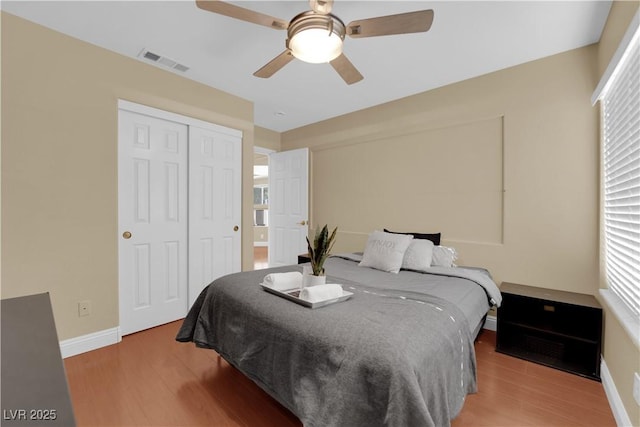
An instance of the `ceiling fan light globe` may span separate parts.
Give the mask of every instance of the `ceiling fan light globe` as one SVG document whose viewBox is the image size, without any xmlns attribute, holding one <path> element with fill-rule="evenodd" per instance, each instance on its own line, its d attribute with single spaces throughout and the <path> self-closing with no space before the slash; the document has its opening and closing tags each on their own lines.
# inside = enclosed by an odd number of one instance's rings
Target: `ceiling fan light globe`
<svg viewBox="0 0 640 427">
<path fill-rule="evenodd" d="M 326 63 L 336 58 L 342 53 L 343 39 L 338 35 L 326 29 L 316 28 L 310 28 L 298 32 L 291 37 L 288 45 L 292 52 L 293 56 L 305 62 L 312 63 Z"/>
</svg>

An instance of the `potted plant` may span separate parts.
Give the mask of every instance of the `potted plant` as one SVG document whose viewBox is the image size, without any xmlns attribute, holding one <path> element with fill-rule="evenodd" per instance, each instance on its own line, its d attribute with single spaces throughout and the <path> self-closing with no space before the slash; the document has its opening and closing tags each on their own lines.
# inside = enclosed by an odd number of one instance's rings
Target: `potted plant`
<svg viewBox="0 0 640 427">
<path fill-rule="evenodd" d="M 311 277 L 308 278 L 308 285 L 324 283 L 326 279 L 325 275 L 324 264 L 329 255 L 335 241 L 337 230 L 337 226 L 329 235 L 328 226 L 324 225 L 323 229 L 316 228 L 315 232 L 315 236 L 312 244 L 308 237 L 306 238 L 308 245 L 308 250 L 311 266 L 313 276 L 320 278 L 318 279 Z"/>
</svg>

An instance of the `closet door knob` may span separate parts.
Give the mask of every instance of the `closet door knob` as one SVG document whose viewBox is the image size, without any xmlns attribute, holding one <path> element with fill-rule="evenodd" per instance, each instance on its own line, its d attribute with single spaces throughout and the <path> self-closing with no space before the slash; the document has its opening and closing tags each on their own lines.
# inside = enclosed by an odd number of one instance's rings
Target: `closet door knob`
<svg viewBox="0 0 640 427">
<path fill-rule="evenodd" d="M 132 237 L 132 233 L 129 231 L 125 231 L 122 235 L 124 239 L 130 239 Z"/>
<path fill-rule="evenodd" d="M 234 227 L 233 229 L 235 233 L 236 232 L 240 229 L 239 228 L 237 225 L 235 226 Z"/>
</svg>

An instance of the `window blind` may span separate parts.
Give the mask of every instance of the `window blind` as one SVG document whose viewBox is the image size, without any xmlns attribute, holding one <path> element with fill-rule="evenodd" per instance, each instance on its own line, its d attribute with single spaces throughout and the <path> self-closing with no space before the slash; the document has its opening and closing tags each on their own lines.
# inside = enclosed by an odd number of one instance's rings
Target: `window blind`
<svg viewBox="0 0 640 427">
<path fill-rule="evenodd" d="M 636 316 L 640 317 L 640 33 L 636 32 L 601 98 L 603 137 L 603 200 L 606 278 L 609 286 L 629 307 Z"/>
</svg>

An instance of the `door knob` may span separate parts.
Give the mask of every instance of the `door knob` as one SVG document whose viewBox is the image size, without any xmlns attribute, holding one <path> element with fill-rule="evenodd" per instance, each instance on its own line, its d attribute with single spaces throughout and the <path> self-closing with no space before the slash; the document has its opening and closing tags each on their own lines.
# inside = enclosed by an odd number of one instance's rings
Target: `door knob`
<svg viewBox="0 0 640 427">
<path fill-rule="evenodd" d="M 124 239 L 130 239 L 132 237 L 132 233 L 129 231 L 125 231 L 122 235 Z"/>
<path fill-rule="evenodd" d="M 298 223 L 300 225 L 307 225 L 307 222 L 304 220 Z"/>
<path fill-rule="evenodd" d="M 233 227 L 234 232 L 236 232 L 240 229 L 239 228 L 237 225 Z"/>
</svg>

